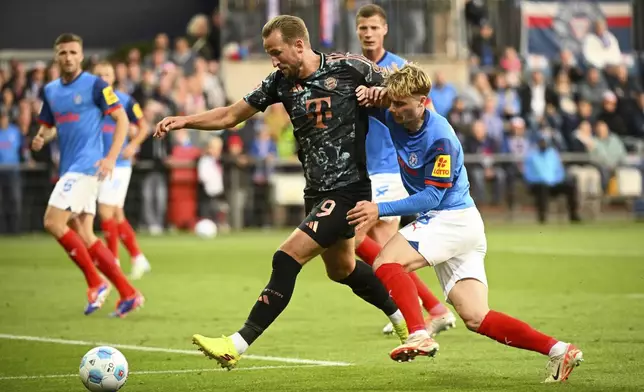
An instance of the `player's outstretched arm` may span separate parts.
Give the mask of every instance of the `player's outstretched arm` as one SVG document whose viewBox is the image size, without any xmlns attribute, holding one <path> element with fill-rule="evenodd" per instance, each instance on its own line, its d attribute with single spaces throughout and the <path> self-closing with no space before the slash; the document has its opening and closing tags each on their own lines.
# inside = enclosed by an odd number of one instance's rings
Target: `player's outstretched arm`
<svg viewBox="0 0 644 392">
<path fill-rule="evenodd" d="M 259 111 L 242 99 L 232 105 L 224 107 L 217 108 L 204 112 L 195 115 L 187 116 L 167 117 L 158 123 L 154 135 L 156 137 L 162 137 L 170 131 L 185 128 L 211 131 L 232 128 L 238 124 L 248 119 Z"/>
<path fill-rule="evenodd" d="M 356 88 L 356 98 L 358 99 L 358 103 L 362 106 L 369 107 L 381 108 L 385 108 L 389 107 L 391 103 L 387 96 L 387 89 L 383 87 L 370 87 L 362 85 Z"/>
</svg>

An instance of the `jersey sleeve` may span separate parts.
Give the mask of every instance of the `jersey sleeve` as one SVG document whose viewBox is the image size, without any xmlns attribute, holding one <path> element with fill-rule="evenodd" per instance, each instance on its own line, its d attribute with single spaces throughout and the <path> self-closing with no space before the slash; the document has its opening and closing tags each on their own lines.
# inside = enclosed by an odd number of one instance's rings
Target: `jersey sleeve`
<svg viewBox="0 0 644 392">
<path fill-rule="evenodd" d="M 268 106 L 278 102 L 279 98 L 277 92 L 277 86 L 279 78 L 277 70 L 269 75 L 253 90 L 244 97 L 244 99 L 249 105 L 262 112 L 264 112 Z"/>
<path fill-rule="evenodd" d="M 348 54 L 346 62 L 358 79 L 358 84 L 369 86 L 382 86 L 385 81 L 385 69 L 380 67 L 375 63 L 361 55 Z"/>
<path fill-rule="evenodd" d="M 111 87 L 106 82 L 99 78 L 97 78 L 94 84 L 93 89 L 93 98 L 95 103 L 102 111 L 106 115 L 122 107 L 121 103 L 118 97 Z"/>
<path fill-rule="evenodd" d="M 55 123 L 55 119 L 47 98 L 44 88 L 41 93 L 41 98 L 42 104 L 38 118 L 38 122 L 43 125 L 49 128 L 54 127 Z"/>
<path fill-rule="evenodd" d="M 130 98 L 125 106 L 127 116 L 130 122 L 138 126 L 140 120 L 143 116 L 142 110 L 138 102 L 134 98 Z"/>
<path fill-rule="evenodd" d="M 457 159 L 458 151 L 447 138 L 436 140 L 429 149 L 426 156 L 425 177 L 425 185 L 443 188 L 449 188 L 453 186 L 454 169 Z"/>
<path fill-rule="evenodd" d="M 369 116 L 373 117 L 382 123 L 386 125 L 386 117 L 387 109 L 383 108 L 377 108 L 371 107 L 366 109 Z"/>
</svg>

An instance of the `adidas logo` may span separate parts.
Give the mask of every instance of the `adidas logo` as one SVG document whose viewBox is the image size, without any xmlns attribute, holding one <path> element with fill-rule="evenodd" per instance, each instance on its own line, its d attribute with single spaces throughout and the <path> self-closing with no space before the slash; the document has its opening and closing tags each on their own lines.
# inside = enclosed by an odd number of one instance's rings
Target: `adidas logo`
<svg viewBox="0 0 644 392">
<path fill-rule="evenodd" d="M 319 222 L 317 221 L 313 221 L 311 222 L 307 222 L 306 226 L 314 232 L 317 232 L 317 230 Z"/>
</svg>

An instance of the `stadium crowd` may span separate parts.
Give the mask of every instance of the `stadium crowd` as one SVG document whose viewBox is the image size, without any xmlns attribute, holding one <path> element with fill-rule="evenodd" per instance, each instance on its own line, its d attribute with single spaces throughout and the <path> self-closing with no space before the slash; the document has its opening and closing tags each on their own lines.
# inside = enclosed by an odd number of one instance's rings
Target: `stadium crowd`
<svg viewBox="0 0 644 392">
<path fill-rule="evenodd" d="M 516 207 L 518 185 L 526 183 L 538 202 L 545 206 L 548 194 L 563 193 L 568 196 L 571 218 L 576 221 L 579 198 L 614 193 L 615 174 L 628 162 L 628 152 L 641 151 L 644 141 L 644 92 L 638 79 L 621 60 L 618 43 L 601 22 L 587 38 L 589 50 L 577 56 L 564 49 L 556 59 L 541 63 L 520 57 L 514 48 L 497 47 L 493 28 L 476 8 L 468 7 L 466 11 L 470 34 L 470 84 L 454 85 L 439 72 L 434 75 L 431 97 L 438 113 L 448 118 L 463 144 L 466 153 L 479 155 L 467 165 L 472 184 L 472 193 L 477 203 Z M 274 105 L 266 113 L 231 130 L 215 133 L 186 130 L 175 132 L 167 140 L 149 138 L 142 144 L 136 160 L 150 163 L 139 188 L 129 192 L 141 194 L 141 226 L 157 234 L 170 225 L 181 225 L 167 219 L 170 175 L 166 168 L 184 163 L 196 163 L 200 197 L 198 216 L 208 217 L 226 227 L 228 170 L 231 166 L 244 168 L 245 176 L 241 184 L 248 189 L 246 225 L 267 226 L 271 224 L 269 185 L 276 161 L 296 161 L 296 147 L 288 115 L 281 106 Z M 225 105 L 229 102 L 220 74 L 222 18 L 216 10 L 212 15 L 196 15 L 188 24 L 185 36 L 172 39 L 162 32 L 155 37 L 153 50 L 144 56 L 138 48 L 131 49 L 126 58 L 115 60 L 116 88 L 130 94 L 141 104 L 148 123 L 153 125 L 164 116 L 195 113 Z M 11 62 L 8 67 L 0 68 L 0 167 L 0 217 L 0 232 L 20 232 L 21 211 L 27 210 L 23 194 L 53 183 L 58 158 L 55 142 L 39 153 L 29 151 L 29 139 L 37 132 L 41 90 L 47 82 L 58 77 L 56 64 Z M 18 166 L 35 167 L 39 163 L 48 167 L 46 175 L 33 175 L 27 180 Z M 561 153 L 586 153 L 591 160 L 566 161 L 567 176 L 563 169 Z M 510 159 L 494 161 L 495 154 L 506 154 Z M 100 59 L 87 58 L 87 70 Z M 593 45 L 598 40 L 607 44 Z"/>
</svg>

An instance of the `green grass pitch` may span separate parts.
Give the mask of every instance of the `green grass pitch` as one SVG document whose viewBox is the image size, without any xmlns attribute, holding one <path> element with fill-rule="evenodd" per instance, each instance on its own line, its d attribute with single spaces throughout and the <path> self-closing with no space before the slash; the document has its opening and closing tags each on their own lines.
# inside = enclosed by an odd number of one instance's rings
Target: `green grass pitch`
<svg viewBox="0 0 644 392">
<path fill-rule="evenodd" d="M 380 335 L 387 318 L 354 296 L 348 288 L 328 281 L 319 258 L 303 268 L 290 306 L 250 350 L 233 372 L 221 371 L 191 346 L 191 334 L 198 333 L 213 336 L 232 333 L 240 327 L 269 277 L 272 252 L 288 234 L 284 231 L 243 233 L 223 236 L 208 241 L 185 235 L 140 238 L 140 244 L 153 265 L 152 273 L 135 283 L 148 299 L 144 308 L 122 320 L 107 318 L 117 299 L 114 292 L 103 309 L 91 316 L 83 316 L 85 285 L 81 274 L 54 241 L 47 237 L 0 238 L 0 391 L 85 391 L 76 374 L 81 356 L 97 342 L 119 345 L 129 361 L 131 373 L 123 391 L 475 391 L 644 391 L 644 226 L 631 223 L 595 224 L 578 226 L 556 225 L 543 226 L 487 225 L 489 248 L 486 265 L 490 287 L 490 304 L 494 309 L 509 313 L 562 340 L 575 342 L 584 352 L 585 361 L 564 385 L 541 385 L 546 359 L 538 354 L 509 348 L 467 331 L 460 320 L 456 329 L 439 336 L 440 352 L 434 360 L 420 358 L 411 363 L 397 364 L 386 356 L 397 340 Z M 432 269 L 419 271 L 434 291 L 440 291 Z M 124 269 L 129 271 L 128 258 L 122 249 Z M 160 348 L 146 352 L 142 347 Z"/>
</svg>

